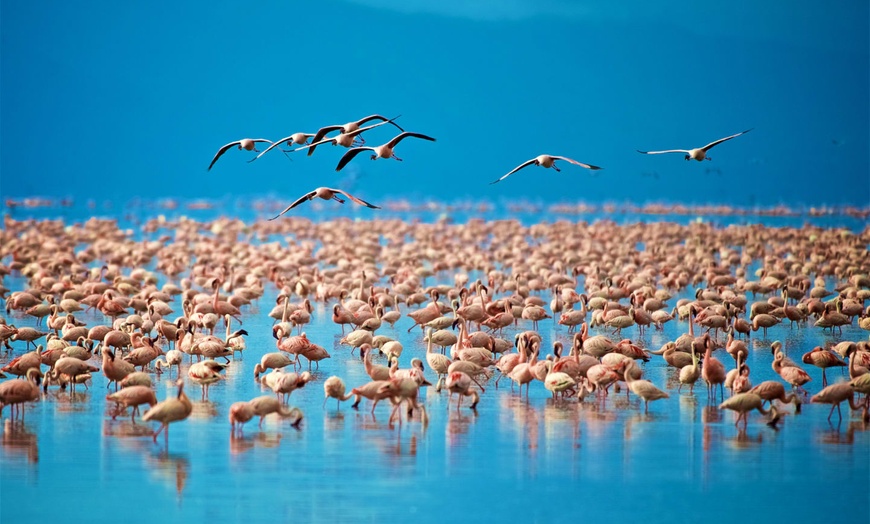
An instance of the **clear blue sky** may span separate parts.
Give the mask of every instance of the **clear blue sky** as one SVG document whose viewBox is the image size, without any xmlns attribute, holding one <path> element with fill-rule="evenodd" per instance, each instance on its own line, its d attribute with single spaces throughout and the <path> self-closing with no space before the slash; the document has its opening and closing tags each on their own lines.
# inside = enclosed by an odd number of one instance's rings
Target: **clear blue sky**
<svg viewBox="0 0 870 524">
<path fill-rule="evenodd" d="M 870 51 L 868 2 L 693 2 L 689 10 L 677 2 L 573 2 L 562 0 L 359 0 L 351 1 L 242 3 L 213 1 L 155 2 L 4 2 L 0 8 L 0 197 L 59 196 L 110 198 L 205 197 L 270 194 L 290 199 L 321 185 L 349 187 L 374 203 L 388 196 L 427 196 L 443 200 L 472 195 L 570 200 L 669 201 L 732 203 L 870 204 Z M 403 128 L 437 137 L 437 143 L 407 140 L 396 150 L 403 162 L 356 157 L 346 174 L 333 171 L 342 151 L 330 146 L 291 162 L 277 152 L 248 165 L 252 153 L 230 150 L 209 173 L 205 169 L 219 146 L 244 137 L 276 138 L 373 114 L 400 115 Z M 540 152 L 561 155 L 605 167 L 598 175 L 566 164 L 561 172 L 531 167 L 492 187 L 487 183 Z M 712 162 L 686 162 L 681 155 L 644 156 L 634 150 L 693 148 L 750 127 L 754 131 L 711 150 Z M 394 133 L 385 127 L 367 134 L 370 145 L 387 141 Z"/>
</svg>

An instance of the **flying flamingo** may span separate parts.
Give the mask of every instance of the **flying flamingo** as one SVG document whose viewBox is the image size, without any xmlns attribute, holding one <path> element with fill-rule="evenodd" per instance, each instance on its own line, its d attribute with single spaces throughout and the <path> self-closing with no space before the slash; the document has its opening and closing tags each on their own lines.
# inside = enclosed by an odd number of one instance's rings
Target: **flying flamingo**
<svg viewBox="0 0 870 524">
<path fill-rule="evenodd" d="M 568 157 L 542 154 L 519 165 L 509 172 L 498 179 L 489 184 L 494 184 L 503 180 L 512 174 L 530 165 L 535 165 L 547 168 L 552 168 L 558 172 L 562 171 L 555 165 L 555 162 L 560 160 L 592 170 L 599 170 L 603 168 L 596 166 L 579 162 Z"/>
<path fill-rule="evenodd" d="M 316 142 L 320 140 L 328 133 L 334 131 L 339 131 L 343 134 L 347 134 L 357 130 L 367 122 L 375 120 L 379 120 L 383 123 L 389 123 L 397 128 L 401 131 L 405 130 L 393 121 L 398 118 L 398 116 L 391 119 L 385 117 L 377 114 L 373 114 L 358 120 L 341 125 L 335 125 L 325 126 L 319 129 L 312 139 L 312 142 Z M 360 136 L 360 140 L 364 143 L 364 141 Z"/>
<path fill-rule="evenodd" d="M 393 123 L 392 119 L 380 123 L 347 131 L 342 131 L 337 135 L 333 137 L 324 137 L 325 133 L 337 130 L 342 130 L 341 126 L 330 126 L 326 128 L 322 128 L 314 137 L 311 144 L 299 148 L 293 151 L 298 151 L 304 149 L 308 149 L 307 155 L 311 156 L 318 145 L 329 143 L 342 146 L 348 148 L 362 146 L 365 142 L 364 138 L 360 135 L 364 132 L 388 123 Z"/>
<path fill-rule="evenodd" d="M 278 140 L 273 143 L 249 162 L 251 162 L 259 158 L 274 148 L 285 143 L 289 146 L 293 146 L 295 144 L 302 146 L 308 144 L 308 139 L 315 136 L 315 134 L 298 132 Z"/>
<path fill-rule="evenodd" d="M 681 153 L 685 153 L 685 160 L 693 159 L 698 161 L 711 160 L 707 155 L 708 150 L 721 143 L 747 133 L 753 129 L 751 128 L 744 131 L 712 142 L 701 148 L 697 148 L 689 150 L 678 149 L 657 151 L 644 151 L 638 150 L 638 152 L 645 154 Z"/>
<path fill-rule="evenodd" d="M 324 187 L 320 187 L 300 197 L 277 215 L 268 220 L 275 220 L 290 210 L 304 202 L 319 198 L 326 200 L 335 200 L 342 204 L 346 201 L 337 195 L 339 194 L 343 195 L 355 203 L 374 209 L 380 209 L 380 207 L 372 204 L 350 194 L 345 191 L 338 189 Z"/>
<path fill-rule="evenodd" d="M 256 139 L 245 138 L 237 141 L 231 142 L 221 147 L 217 152 L 210 164 L 207 170 L 210 170 L 219 158 L 227 151 L 234 146 L 237 146 L 239 150 L 246 150 L 260 153 L 256 148 L 256 143 L 266 143 L 273 144 L 273 142 L 269 140 L 260 138 Z"/>
<path fill-rule="evenodd" d="M 372 151 L 371 159 L 375 160 L 378 158 L 392 158 L 402 162 L 402 159 L 396 156 L 393 151 L 397 144 L 405 138 L 410 137 L 418 138 L 431 141 L 435 141 L 437 139 L 419 133 L 409 132 L 402 132 L 385 144 L 374 147 L 365 146 L 352 148 L 343 155 L 336 167 L 336 171 L 339 171 L 357 155 L 361 152 L 367 150 Z"/>
</svg>

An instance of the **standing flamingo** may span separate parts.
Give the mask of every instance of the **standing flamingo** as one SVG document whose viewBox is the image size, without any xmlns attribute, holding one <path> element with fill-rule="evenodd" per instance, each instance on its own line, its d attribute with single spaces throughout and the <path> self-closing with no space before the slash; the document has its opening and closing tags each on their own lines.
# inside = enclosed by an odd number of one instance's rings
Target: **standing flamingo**
<svg viewBox="0 0 870 524">
<path fill-rule="evenodd" d="M 748 420 L 748 411 L 756 410 L 765 415 L 775 414 L 775 407 L 772 406 L 770 410 L 764 409 L 762 399 L 759 395 L 749 392 L 736 394 L 723 402 L 719 406 L 720 409 L 728 409 L 737 412 L 738 416 L 734 425 L 738 425 L 741 419 L 744 421 L 744 429 L 746 428 Z"/>
<path fill-rule="evenodd" d="M 184 392 L 184 380 L 178 379 L 176 383 L 178 387 L 178 392 L 176 398 L 169 398 L 156 404 L 143 414 L 142 420 L 147 422 L 153 420 L 161 423 L 161 427 L 153 434 L 153 441 L 157 442 L 157 437 L 161 431 L 164 431 L 164 436 L 165 442 L 168 446 L 168 438 L 169 424 L 175 422 L 187 419 L 190 415 L 192 411 L 192 403 Z"/>
</svg>

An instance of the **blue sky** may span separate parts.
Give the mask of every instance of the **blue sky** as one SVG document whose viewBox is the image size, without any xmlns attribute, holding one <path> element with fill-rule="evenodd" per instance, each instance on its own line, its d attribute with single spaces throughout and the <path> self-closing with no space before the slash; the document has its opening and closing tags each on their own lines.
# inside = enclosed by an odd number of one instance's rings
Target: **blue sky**
<svg viewBox="0 0 870 524">
<path fill-rule="evenodd" d="M 820 3 L 697 2 L 689 8 L 677 2 L 585 2 L 520 0 L 482 1 L 357 0 L 342 2 L 273 2 L 257 5 L 234 2 L 53 2 L 50 8 L 33 2 L 2 2 L 0 20 L 0 197 L 64 196 L 114 199 L 272 194 L 290 200 L 320 185 L 343 187 L 372 202 L 399 196 L 451 199 L 469 196 L 558 200 L 764 204 L 870 204 L 870 44 L 867 1 Z M 326 146 L 309 158 L 297 152 L 292 163 L 276 152 L 248 165 L 252 153 L 232 150 L 206 171 L 213 154 L 225 143 L 245 137 L 276 139 L 298 131 L 313 132 L 321 126 L 347 122 L 372 113 L 397 116 L 403 128 L 437 137 L 437 142 L 406 140 L 395 150 L 404 162 L 358 156 L 342 173 L 333 171 L 342 151 Z M 489 182 L 540 153 L 562 155 L 606 168 L 597 174 L 565 164 L 561 173 L 532 166 L 491 187 Z M 691 148 L 751 127 L 754 131 L 710 150 L 711 162 L 686 162 L 681 155 L 642 156 L 636 150 Z M 389 140 L 394 131 L 385 127 L 365 135 L 372 146 Z"/>
</svg>

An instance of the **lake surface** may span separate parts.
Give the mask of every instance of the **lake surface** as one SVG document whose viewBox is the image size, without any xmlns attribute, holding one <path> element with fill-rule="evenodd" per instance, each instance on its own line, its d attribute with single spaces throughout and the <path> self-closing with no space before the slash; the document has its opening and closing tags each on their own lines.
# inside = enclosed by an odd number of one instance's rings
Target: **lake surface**
<svg viewBox="0 0 870 524">
<path fill-rule="evenodd" d="M 88 391 L 80 386 L 75 396 L 52 387 L 40 402 L 28 405 L 23 423 L 11 421 L 6 407 L 0 461 L 0 522 L 44 522 L 50 519 L 96 522 L 261 522 L 376 522 L 398 518 L 419 522 L 466 521 L 537 522 L 571 518 L 617 521 L 637 517 L 648 523 L 714 521 L 867 522 L 870 517 L 870 426 L 844 407 L 841 422 L 825 405 L 805 404 L 800 415 L 789 413 L 776 431 L 765 424 L 768 419 L 753 411 L 745 431 L 734 426 L 735 413 L 714 407 L 700 379 L 693 393 L 677 393 L 676 371 L 655 355 L 644 367 L 644 378 L 669 391 L 671 398 L 651 403 L 647 415 L 637 397 L 612 392 L 603 408 L 594 399 L 554 401 L 541 382 L 533 382 L 528 399 L 511 390 L 510 380 L 488 381 L 475 412 L 429 387 L 419 394 L 428 414 L 428 424 L 417 418 L 390 425 L 388 402 L 382 402 L 373 416 L 365 399 L 358 410 L 331 400 L 323 407 L 323 381 L 332 374 L 342 377 L 349 388 L 369 381 L 357 352 L 339 343 L 341 331 L 331 320 L 331 304 L 315 303 L 311 322 L 304 329 L 309 339 L 325 347 L 333 357 L 321 362 L 314 381 L 293 393 L 289 403 L 305 412 L 299 430 L 271 415 L 259 430 L 255 419 L 246 425 L 243 438 L 231 437 L 227 415 L 230 404 L 271 392 L 253 380 L 253 369 L 263 353 L 276 351 L 268 313 L 275 304 L 277 287 L 268 284 L 264 297 L 242 311 L 248 349 L 228 365 L 227 379 L 211 387 L 208 402 L 200 401 L 200 387 L 187 379 L 185 390 L 195 403 L 190 419 L 171 425 L 168 446 L 149 437 L 157 425 L 111 417 L 105 378 L 97 372 Z M 867 334 L 854 324 L 833 335 L 808 326 L 790 328 L 786 323 L 753 335 L 749 343 L 752 383 L 779 378 L 771 368 L 770 343 L 780 339 L 792 359 L 828 341 L 867 339 Z M 393 329 L 386 325 L 377 331 L 403 342 L 402 367 L 414 356 L 422 358 L 426 348 L 419 328 L 407 333 L 411 321 L 404 315 Z M 641 337 L 634 326 L 623 334 L 653 350 L 687 331 L 687 322 L 672 321 L 661 331 L 649 330 Z M 557 339 L 571 345 L 567 328 L 546 320 L 540 323 L 544 354 Z M 92 214 L 111 216 L 112 210 L 27 210 L 39 218 L 63 216 L 70 222 Z M 599 212 L 581 219 L 693 221 L 694 216 L 605 215 Z M 141 208 L 119 219 L 134 230 L 140 220 L 168 210 Z M 175 394 L 174 375 L 155 379 L 158 401 Z M 863 228 L 862 220 L 846 217 L 820 219 L 826 227 Z M 821 369 L 803 364 L 813 381 L 806 387 L 812 395 L 821 389 Z M 233 209 L 183 212 L 197 219 L 232 215 Z M 756 219 L 782 225 L 798 225 L 814 219 L 804 217 Z M 19 327 L 36 325 L 32 318 L 13 312 L 6 319 Z M 25 278 L 13 273 L 2 284 L 14 291 L 25 287 Z M 102 313 L 76 314 L 90 326 L 107 322 Z M 453 273 L 442 272 L 428 278 L 426 284 L 453 283 Z M 828 370 L 830 382 L 848 379 L 842 367 Z M 531 327 L 523 322 L 505 329 L 504 339 Z M 522 216 L 523 223 L 533 223 L 545 216 L 540 211 Z M 24 353 L 23 343 L 13 342 L 15 350 L 0 363 Z M 420 218 L 429 221 L 445 211 L 436 210 Z M 691 287 L 668 302 L 695 294 Z M 459 223 L 467 216 L 487 216 L 471 213 L 451 216 Z M 722 351 L 719 356 L 729 369 L 734 365 Z M 347 211 L 349 217 L 367 217 L 372 215 Z M 705 217 L 724 222 L 740 219 Z M 246 210 L 245 221 L 257 214 Z"/>
</svg>

